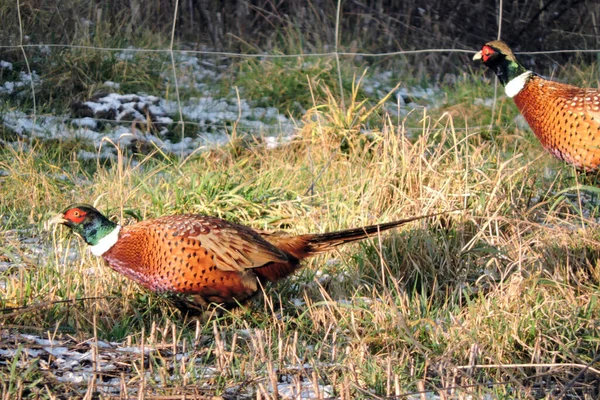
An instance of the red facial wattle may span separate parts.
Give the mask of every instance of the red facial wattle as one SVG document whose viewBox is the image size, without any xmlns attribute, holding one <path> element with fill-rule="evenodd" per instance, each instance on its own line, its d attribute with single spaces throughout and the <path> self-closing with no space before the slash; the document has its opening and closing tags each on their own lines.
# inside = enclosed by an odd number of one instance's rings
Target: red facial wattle
<svg viewBox="0 0 600 400">
<path fill-rule="evenodd" d="M 481 51 L 482 60 L 483 62 L 487 62 L 488 60 L 495 52 L 490 46 L 484 45 Z"/>
<path fill-rule="evenodd" d="M 64 218 L 74 223 L 79 223 L 83 222 L 84 219 L 86 214 L 85 212 L 78 208 L 74 208 L 69 210 L 65 213 Z"/>
</svg>

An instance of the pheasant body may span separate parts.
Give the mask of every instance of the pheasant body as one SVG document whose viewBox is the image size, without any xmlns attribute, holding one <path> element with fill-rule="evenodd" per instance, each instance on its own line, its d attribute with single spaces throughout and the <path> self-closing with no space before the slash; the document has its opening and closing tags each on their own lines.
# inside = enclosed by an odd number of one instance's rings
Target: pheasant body
<svg viewBox="0 0 600 400">
<path fill-rule="evenodd" d="M 556 157 L 580 169 L 588 171 L 596 170 L 600 164 L 600 90 L 591 88 L 587 89 L 548 80 L 526 69 L 518 62 L 510 49 L 503 41 L 492 41 L 483 46 L 482 50 L 475 55 L 474 59 L 480 59 L 495 72 L 504 86 L 508 96 L 512 97 L 517 107 L 544 148 Z"/>
<path fill-rule="evenodd" d="M 167 216 L 149 220 L 122 227 L 112 222 L 91 206 L 81 204 L 72 206 L 52 221 L 64 224 L 83 237 L 86 242 L 92 246 L 93 253 L 101 256 L 111 268 L 154 292 L 171 294 L 186 299 L 178 304 L 184 308 L 201 308 L 210 303 L 219 303 L 228 306 L 234 306 L 247 300 L 259 291 L 260 283 L 277 281 L 291 274 L 301 266 L 300 261 L 310 256 L 330 250 L 342 244 L 363 239 L 378 233 L 427 216 L 415 217 L 378 225 L 327 233 L 292 236 L 256 231 L 248 227 L 213 217 L 191 214 Z"/>
</svg>

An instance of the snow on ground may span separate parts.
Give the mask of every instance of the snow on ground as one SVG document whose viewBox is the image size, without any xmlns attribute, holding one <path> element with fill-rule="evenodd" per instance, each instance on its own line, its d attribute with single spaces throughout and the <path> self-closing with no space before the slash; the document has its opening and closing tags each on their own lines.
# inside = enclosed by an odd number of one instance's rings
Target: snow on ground
<svg viewBox="0 0 600 400">
<path fill-rule="evenodd" d="M 392 115 L 398 115 L 398 104 L 401 108 L 400 113 L 401 116 L 414 109 L 426 105 L 429 107 L 439 107 L 445 104 L 445 97 L 441 95 L 441 90 L 436 84 L 435 86 L 424 88 L 417 86 L 408 87 L 404 86 L 395 89 L 391 101 L 386 104 L 386 110 Z M 356 83 L 360 80 L 360 86 L 364 92 L 370 95 L 375 99 L 379 99 L 385 97 L 394 87 L 399 82 L 393 71 L 385 71 L 374 75 L 356 79 Z"/>
<path fill-rule="evenodd" d="M 329 398 L 334 396 L 334 391 L 332 385 L 327 385 L 315 384 L 312 382 L 305 380 L 304 381 L 297 376 L 288 375 L 284 375 L 279 379 L 283 382 L 277 383 L 277 391 L 280 397 L 292 399 L 312 399 Z"/>
<path fill-rule="evenodd" d="M 32 81 L 35 88 L 40 82 L 40 78 L 34 70 L 31 74 L 29 74 L 22 71 L 19 74 L 18 80 L 14 81 L 5 81 L 0 87 L 0 96 L 5 95 L 11 95 L 14 93 L 24 89 L 27 90 L 31 90 Z M 12 64 L 4 61 L 0 61 L 0 68 L 5 69 L 12 70 Z"/>
<path fill-rule="evenodd" d="M 476 106 L 481 106 L 492 109 L 493 108 L 495 104 L 495 100 L 492 98 L 483 99 L 481 98 L 476 98 L 473 103 Z"/>
<path fill-rule="evenodd" d="M 292 121 L 276 108 L 253 107 L 252 102 L 239 98 L 235 91 L 224 97 L 217 97 L 209 90 L 222 77 L 219 71 L 222 67 L 184 53 L 177 56 L 177 83 L 181 93 L 196 93 L 193 97 L 180 101 L 173 98 L 162 98 L 141 93 L 117 93 L 121 85 L 116 82 L 106 81 L 103 86 L 111 92 L 97 95 L 87 101 L 75 102 L 71 105 L 71 113 L 62 115 L 39 115 L 35 116 L 18 109 L 0 109 L 0 123 L 23 138 L 35 138 L 39 140 L 78 140 L 90 143 L 90 147 L 79 154 L 82 158 L 113 158 L 116 154 L 116 148 L 106 145 L 107 140 L 125 147 L 135 145 L 137 149 L 145 146 L 149 149 L 156 147 L 167 153 L 186 156 L 199 149 L 215 147 L 227 143 L 233 130 L 240 136 L 264 137 L 270 148 L 287 141 L 293 135 L 295 126 Z M 21 72 L 14 80 L 0 83 L 0 100 L 5 96 L 26 94 L 31 90 L 31 84 L 38 85 L 41 79 L 34 71 L 31 75 Z M 119 60 L 133 60 L 137 52 L 125 50 L 116 55 Z M 170 85 L 174 79 L 173 70 L 167 69 L 161 76 Z M 10 71 L 14 68 L 11 63 L 0 60 L 0 69 Z M 182 121 L 186 128 L 186 133 L 183 139 L 181 125 L 176 121 Z"/>
<path fill-rule="evenodd" d="M 22 268 L 26 268 L 33 263 L 42 262 L 50 253 L 49 245 L 45 239 L 39 235 L 39 232 L 34 226 L 24 229 L 18 229 L 0 230 L 0 273 L 5 273 L 11 269 L 18 274 L 18 270 Z M 6 279 L 0 279 L 0 289 L 6 288 Z M 0 218 L 0 225 L 6 221 Z"/>
<path fill-rule="evenodd" d="M 114 395 L 126 387 L 132 396 L 140 388 L 139 384 L 128 386 L 128 382 L 138 382 L 142 376 L 148 387 L 167 389 L 172 381 L 175 389 L 181 381 L 195 382 L 194 386 L 198 388 L 206 386 L 210 391 L 210 382 L 221 373 L 217 366 L 206 365 L 206 355 L 199 346 L 186 346 L 197 350 L 192 352 L 185 350 L 185 346 L 168 344 L 151 344 L 147 343 L 142 346 L 132 346 L 124 342 L 110 342 L 92 339 L 84 341 L 77 341 L 69 335 L 52 335 L 45 337 L 30 334 L 12 333 L 3 329 L 0 333 L 0 366 L 16 363 L 19 368 L 30 368 L 35 365 L 40 372 L 49 372 L 57 381 L 70 383 L 72 388 L 82 394 L 87 390 L 89 384 L 95 381 L 98 391 L 106 395 Z M 277 388 L 280 397 L 284 399 L 309 399 L 334 396 L 333 386 L 312 381 L 310 372 L 315 368 L 331 367 L 331 364 L 314 366 L 310 364 L 283 366 L 282 371 L 273 371 L 279 374 Z M 238 395 L 251 396 L 259 387 L 247 384 L 233 389 Z M 153 359 L 152 363 L 157 371 L 140 371 L 139 364 L 142 351 L 147 360 Z M 264 386 L 268 392 L 274 393 L 273 387 L 268 384 Z M 260 373 L 269 376 L 268 371 L 255 371 L 250 374 Z M 248 381 L 256 380 L 256 376 L 248 376 Z M 169 375 L 165 376 L 167 370 Z"/>
<path fill-rule="evenodd" d="M 125 148 L 146 149 L 158 148 L 173 155 L 186 156 L 199 150 L 212 148 L 227 143 L 233 130 L 240 136 L 261 137 L 268 148 L 273 148 L 290 141 L 299 122 L 290 119 L 281 111 L 273 107 L 255 107 L 250 99 L 239 98 L 235 91 L 219 98 L 213 89 L 223 77 L 222 72 L 228 66 L 224 62 L 202 59 L 193 54 L 179 53 L 176 61 L 177 67 L 175 75 L 172 69 L 168 68 L 160 74 L 169 87 L 173 87 L 175 76 L 180 93 L 189 95 L 185 100 L 177 101 L 172 90 L 169 98 L 139 93 L 118 93 L 120 86 L 119 82 L 105 81 L 103 87 L 108 91 L 84 101 L 72 103 L 70 114 L 58 115 L 40 115 L 34 116 L 19 109 L 0 109 L 0 120 L 3 125 L 23 138 L 33 137 L 39 140 L 77 140 L 89 143 L 90 147 L 77 154 L 83 159 L 116 158 L 116 148 L 107 145 L 107 140 Z M 395 95 L 385 109 L 392 114 L 405 113 L 424 104 L 440 105 L 439 88 L 402 88 L 396 90 Z M 366 77 L 361 81 L 362 89 L 376 99 L 384 96 L 396 85 L 396 77 L 387 71 L 373 76 Z M 0 101 L 3 96 L 22 95 L 41 82 L 35 71 L 30 75 L 22 71 L 14 81 L 7 81 L 0 85 Z M 138 54 L 134 51 L 125 49 L 116 56 L 121 60 L 133 60 Z M 0 68 L 12 72 L 12 63 L 0 60 Z M 182 125 L 177 121 L 184 121 L 186 135 L 182 138 Z"/>
<path fill-rule="evenodd" d="M 239 107 L 226 101 L 209 98 L 192 99 L 183 103 L 181 108 L 186 124 L 196 126 L 199 132 L 195 137 L 186 136 L 182 139 L 176 135 L 180 128 L 174 123 L 173 118 L 179 119 L 179 107 L 176 102 L 158 99 L 153 96 L 123 95 L 112 93 L 97 100 L 83 103 L 84 111 L 79 111 L 78 116 L 87 115 L 79 118 L 71 118 L 67 116 L 40 116 L 33 118 L 18 110 L 11 110 L 4 113 L 1 120 L 5 126 L 22 137 L 32 137 L 44 140 L 69 140 L 78 139 L 88 141 L 98 152 L 84 151 L 81 156 L 110 158 L 115 156 L 116 149 L 106 146 L 108 140 L 126 147 L 136 143 L 152 144 L 168 153 L 186 156 L 200 148 L 208 148 L 224 144 L 229 141 L 232 125 L 236 122 L 238 132 L 265 137 L 269 147 L 273 147 L 282 140 L 286 142 L 293 133 L 293 124 L 275 109 L 251 108 L 244 100 Z M 106 120 L 111 121 L 109 128 L 101 128 L 99 124 L 108 125 Z M 149 132 L 146 126 L 150 122 L 153 128 Z"/>
<path fill-rule="evenodd" d="M 13 67 L 12 63 L 6 61 L 0 60 L 0 69 L 6 69 L 10 71 L 12 71 Z"/>
</svg>

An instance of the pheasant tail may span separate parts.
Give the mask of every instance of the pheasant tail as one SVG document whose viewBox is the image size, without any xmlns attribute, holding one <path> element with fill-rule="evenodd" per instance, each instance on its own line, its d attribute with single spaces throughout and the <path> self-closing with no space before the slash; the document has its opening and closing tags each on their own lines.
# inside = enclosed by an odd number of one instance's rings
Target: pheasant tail
<svg viewBox="0 0 600 400">
<path fill-rule="evenodd" d="M 337 246 L 371 237 L 383 232 L 413 221 L 432 217 L 448 213 L 446 212 L 432 214 L 408 218 L 391 222 L 344 230 L 317 234 L 309 234 L 289 237 L 283 236 L 267 235 L 263 235 L 264 238 L 278 248 L 292 255 L 300 260 L 311 256 L 330 251 Z"/>
</svg>

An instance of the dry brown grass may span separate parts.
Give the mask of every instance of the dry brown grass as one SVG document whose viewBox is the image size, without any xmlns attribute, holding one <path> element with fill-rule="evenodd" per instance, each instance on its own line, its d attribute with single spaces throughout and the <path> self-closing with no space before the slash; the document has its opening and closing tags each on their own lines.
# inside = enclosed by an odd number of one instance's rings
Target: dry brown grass
<svg viewBox="0 0 600 400">
<path fill-rule="evenodd" d="M 483 140 L 479 130 L 454 128 L 458 116 L 422 110 L 421 131 L 416 138 L 377 107 L 340 108 L 331 100 L 308 111 L 299 137 L 290 144 L 271 151 L 259 144 L 245 148 L 235 144 L 182 161 L 171 161 L 157 154 L 143 158 L 121 157 L 117 163 L 90 168 L 41 147 L 26 151 L 4 149 L 10 160 L 0 164 L 8 173 L 1 182 L 5 201 L 2 254 L 16 266 L 3 274 L 3 307 L 25 307 L 2 316 L 1 351 L 21 346 L 20 356 L 3 356 L 3 397 L 36 395 L 51 398 L 116 395 L 105 383 L 118 384 L 135 396 L 221 395 L 226 398 L 284 396 L 282 381 L 319 393 L 320 397 L 363 398 L 407 395 L 425 390 L 445 398 L 479 397 L 528 398 L 559 393 L 564 387 L 581 398 L 592 398 L 598 390 L 598 301 L 597 223 L 577 210 L 595 213 L 595 199 L 582 192 L 576 201 L 554 195 L 573 184 L 570 170 L 550 159 L 538 146 L 511 134 L 523 135 L 513 127 L 492 142 Z M 296 276 L 266 289 L 264 296 L 244 309 L 199 321 L 185 320 L 160 297 L 142 292 L 139 287 L 108 269 L 86 251 L 82 242 L 63 231 L 45 231 L 43 221 L 75 200 L 97 202 L 100 209 L 127 220 L 136 212 L 142 219 L 173 212 L 201 212 L 224 217 L 259 228 L 283 229 L 295 233 L 327 231 L 462 207 L 465 211 L 414 224 L 363 244 L 346 246 L 333 254 L 314 258 Z M 59 356 L 29 356 L 25 349 L 44 347 L 18 335 L 31 331 L 89 355 L 88 374 L 80 384 L 57 381 L 66 373 L 56 368 Z M 144 355 L 116 350 L 129 345 L 149 351 Z M 115 341 L 111 348 L 92 346 L 96 340 Z M 362 134 L 366 121 L 378 128 Z M 469 106 L 467 112 L 477 116 L 477 107 Z M 33 248 L 22 239 L 36 238 Z M 67 175 L 60 181 L 54 172 Z"/>
</svg>

